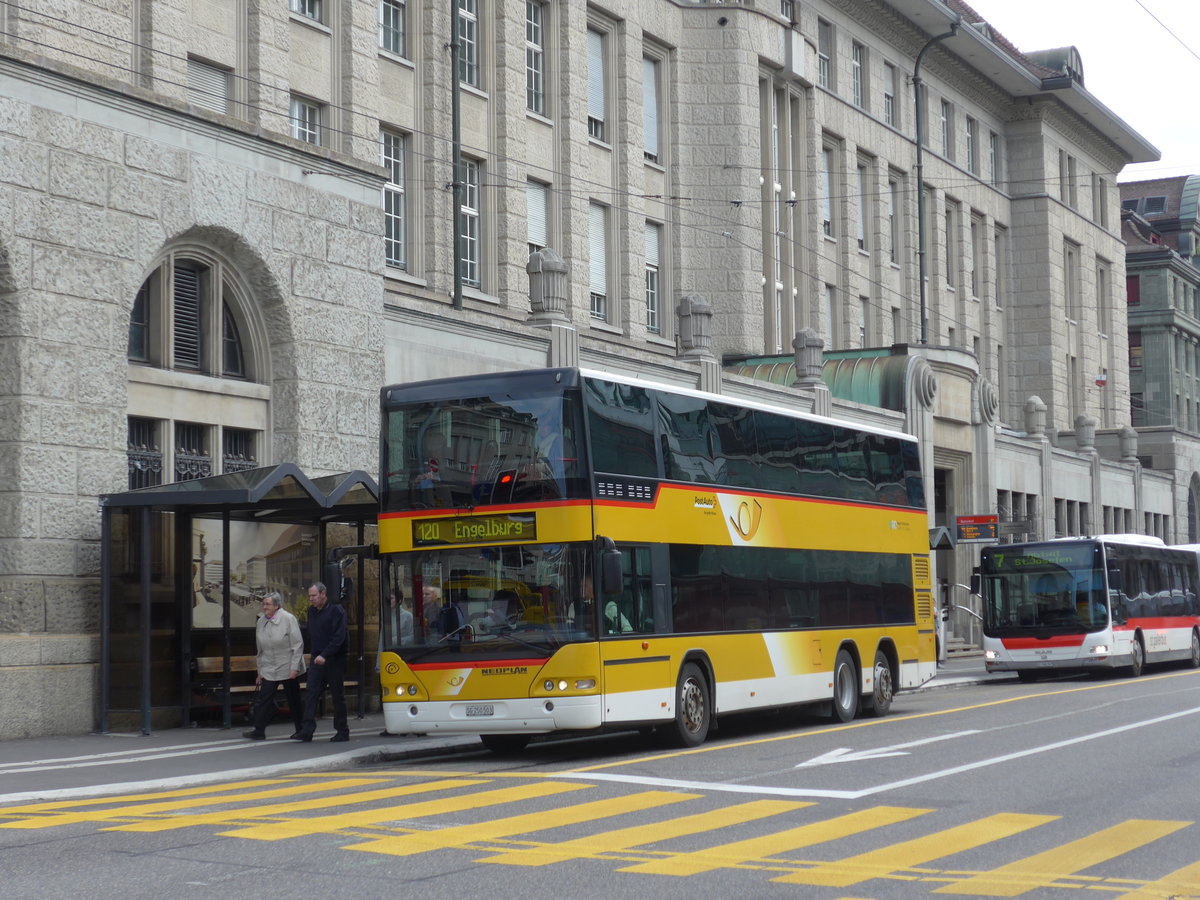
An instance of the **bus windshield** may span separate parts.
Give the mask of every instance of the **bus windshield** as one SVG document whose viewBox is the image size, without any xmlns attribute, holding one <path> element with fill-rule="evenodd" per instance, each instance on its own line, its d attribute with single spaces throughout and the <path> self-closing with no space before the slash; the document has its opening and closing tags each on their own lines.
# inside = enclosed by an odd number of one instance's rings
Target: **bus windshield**
<svg viewBox="0 0 1200 900">
<path fill-rule="evenodd" d="M 384 409 L 382 510 L 386 512 L 426 509 L 472 509 L 485 506 L 582 498 L 588 496 L 581 458 L 582 432 L 577 395 L 552 386 L 515 396 L 498 389 L 496 394 L 454 399 L 419 401 Z"/>
<path fill-rule="evenodd" d="M 1106 627 L 1109 619 L 1102 552 L 1099 545 L 1091 542 L 1076 542 L 1068 544 L 1041 544 L 1018 546 L 1000 546 L 984 550 L 981 562 L 984 603 L 984 634 L 993 637 L 1009 637 L 1027 634 L 1061 634 L 1099 631 Z"/>
<path fill-rule="evenodd" d="M 590 585 L 589 545 L 518 544 L 483 548 L 455 548 L 420 551 L 389 562 L 386 573 L 389 600 L 385 606 L 381 647 L 401 653 L 408 662 L 468 658 L 481 659 L 536 655 L 545 657 L 567 642 L 595 640 L 596 628 Z"/>
</svg>

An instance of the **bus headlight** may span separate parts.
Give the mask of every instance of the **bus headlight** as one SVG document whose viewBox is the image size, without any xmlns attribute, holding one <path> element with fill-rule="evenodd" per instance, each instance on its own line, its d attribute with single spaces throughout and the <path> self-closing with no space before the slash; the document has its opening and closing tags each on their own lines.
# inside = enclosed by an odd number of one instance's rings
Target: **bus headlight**
<svg viewBox="0 0 1200 900">
<path fill-rule="evenodd" d="M 1109 653 L 1109 649 L 1107 645 L 1097 645 L 1091 648 L 1091 653 L 1095 655 L 1106 655 Z"/>
<path fill-rule="evenodd" d="M 565 679 L 558 681 L 558 687 L 559 691 L 564 691 L 568 688 L 568 683 Z"/>
<path fill-rule="evenodd" d="M 544 689 L 548 692 L 552 692 L 554 689 L 554 684 L 553 680 L 547 679 L 544 684 Z"/>
<path fill-rule="evenodd" d="M 415 696 L 418 691 L 417 684 L 410 684 L 407 689 L 409 694 Z"/>
<path fill-rule="evenodd" d="M 594 678 L 585 678 L 583 679 L 578 679 L 575 684 L 575 690 L 591 690 L 595 688 L 596 682 Z"/>
<path fill-rule="evenodd" d="M 998 651 L 992 650 L 988 649 L 990 650 L 986 650 L 984 654 L 985 660 L 991 660 L 993 661 L 998 659 L 999 655 Z"/>
</svg>

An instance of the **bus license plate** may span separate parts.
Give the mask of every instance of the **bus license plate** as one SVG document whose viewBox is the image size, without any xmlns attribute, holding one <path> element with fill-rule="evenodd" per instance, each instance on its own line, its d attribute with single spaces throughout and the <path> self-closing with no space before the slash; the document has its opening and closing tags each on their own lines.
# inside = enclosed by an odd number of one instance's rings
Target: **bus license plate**
<svg viewBox="0 0 1200 900">
<path fill-rule="evenodd" d="M 477 704 L 466 706 L 466 717 L 490 717 L 494 715 L 494 704 Z"/>
</svg>

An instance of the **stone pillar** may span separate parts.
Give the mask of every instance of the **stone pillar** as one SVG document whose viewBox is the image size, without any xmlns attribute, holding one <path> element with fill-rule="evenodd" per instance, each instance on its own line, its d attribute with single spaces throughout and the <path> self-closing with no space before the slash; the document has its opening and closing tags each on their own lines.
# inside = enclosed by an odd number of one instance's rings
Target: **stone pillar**
<svg viewBox="0 0 1200 900">
<path fill-rule="evenodd" d="M 1095 435 L 1097 420 L 1093 417 L 1080 414 L 1075 420 L 1076 441 L 1078 449 L 1082 452 L 1095 452 Z"/>
<path fill-rule="evenodd" d="M 792 342 L 797 379 L 792 386 L 812 394 L 812 412 L 826 416 L 832 416 L 832 394 L 822 378 L 824 340 L 816 330 L 807 327 L 797 332 Z"/>
<path fill-rule="evenodd" d="M 687 294 L 682 296 L 676 310 L 679 319 L 680 357 L 691 358 L 711 356 L 711 322 L 713 314 L 712 306 L 701 294 Z"/>
<path fill-rule="evenodd" d="M 1046 426 L 1046 405 L 1039 396 L 1033 395 L 1027 399 L 1024 405 L 1024 413 L 1025 431 L 1029 437 L 1039 440 L 1046 440 L 1045 430 Z"/>
<path fill-rule="evenodd" d="M 566 313 L 569 284 L 569 267 L 553 248 L 544 248 L 531 254 L 526 267 L 529 276 L 531 314 L 526 323 L 541 327 L 549 327 L 551 323 L 569 321 Z"/>
<path fill-rule="evenodd" d="M 1135 429 L 1130 426 L 1123 426 L 1118 433 L 1120 453 L 1122 461 L 1130 462 L 1137 461 L 1138 435 Z"/>
</svg>

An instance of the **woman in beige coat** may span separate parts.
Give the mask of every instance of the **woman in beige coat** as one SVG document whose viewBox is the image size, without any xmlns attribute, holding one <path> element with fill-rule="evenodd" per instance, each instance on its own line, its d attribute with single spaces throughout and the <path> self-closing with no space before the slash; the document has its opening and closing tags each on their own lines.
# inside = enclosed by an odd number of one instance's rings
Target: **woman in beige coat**
<svg viewBox="0 0 1200 900">
<path fill-rule="evenodd" d="M 304 709 L 299 686 L 299 678 L 305 671 L 303 637 L 296 617 L 281 607 L 281 598 L 277 591 L 262 597 L 262 614 L 256 623 L 257 669 L 256 683 L 259 687 L 253 711 L 253 729 L 244 733 L 244 737 L 254 740 L 264 740 L 266 727 L 276 710 L 274 700 L 277 687 L 282 686 L 294 724 L 294 737 L 302 731 Z"/>
</svg>

